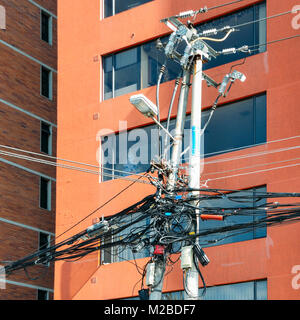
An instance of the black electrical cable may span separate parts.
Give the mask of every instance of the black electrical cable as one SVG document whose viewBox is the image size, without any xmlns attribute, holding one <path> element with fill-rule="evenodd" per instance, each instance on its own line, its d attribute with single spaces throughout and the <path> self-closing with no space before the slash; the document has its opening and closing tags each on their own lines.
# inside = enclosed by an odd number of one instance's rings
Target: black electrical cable
<svg viewBox="0 0 300 320">
<path fill-rule="evenodd" d="M 128 208 L 106 219 L 113 228 L 94 237 L 83 240 L 88 236 L 85 230 L 53 246 L 36 252 L 5 267 L 7 272 L 11 272 L 41 263 L 63 260 L 68 261 L 75 261 L 95 251 L 103 250 L 114 247 L 126 249 L 131 249 L 144 238 L 149 240 L 144 243 L 144 247 L 151 246 L 158 243 L 169 247 L 168 251 L 172 253 L 174 243 L 182 244 L 185 240 L 191 242 L 198 237 L 203 238 L 208 235 L 216 235 L 231 232 L 231 234 L 214 241 L 218 242 L 225 238 L 246 232 L 254 228 L 268 227 L 279 223 L 298 222 L 300 218 L 300 212 L 299 203 L 280 204 L 271 202 L 262 204 L 256 202 L 262 199 L 288 197 L 299 197 L 300 193 L 280 193 L 258 192 L 254 194 L 246 191 L 244 195 L 225 193 L 230 191 L 219 189 L 208 189 L 204 193 L 213 193 L 213 195 L 205 195 L 204 199 L 209 200 L 226 198 L 238 202 L 252 202 L 253 206 L 226 208 L 215 207 L 203 208 L 196 206 L 191 208 L 188 202 L 195 198 L 187 197 L 176 200 L 168 195 L 162 194 L 162 198 L 155 195 L 149 195 Z M 217 214 L 221 210 L 224 217 L 231 215 L 246 215 L 265 214 L 262 218 L 255 221 L 216 228 L 203 230 L 197 234 L 192 235 L 188 233 L 188 223 L 193 217 L 196 208 L 212 214 Z M 180 216 L 190 217 L 185 222 L 179 232 L 175 233 L 177 224 L 181 225 Z M 138 224 L 147 219 L 152 220 L 148 225 L 142 226 Z M 190 188 L 179 188 L 177 192 L 188 192 Z M 198 200 L 203 200 L 203 196 L 199 195 Z M 212 239 L 207 241 L 212 244 Z M 165 215 L 166 211 L 170 214 Z M 264 216 L 267 211 L 268 215 Z"/>
<path fill-rule="evenodd" d="M 195 254 L 193 252 L 193 258 L 194 264 L 199 275 L 202 281 L 203 285 L 203 290 L 201 294 L 201 297 L 205 296 L 206 292 L 206 285 L 205 280 L 201 272 L 199 267 L 199 263 L 197 258 Z"/>
</svg>

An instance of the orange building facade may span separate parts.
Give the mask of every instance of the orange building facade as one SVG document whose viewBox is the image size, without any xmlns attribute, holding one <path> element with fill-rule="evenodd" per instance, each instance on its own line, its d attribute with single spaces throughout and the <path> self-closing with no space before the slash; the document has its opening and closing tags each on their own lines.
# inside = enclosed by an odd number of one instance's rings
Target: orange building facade
<svg viewBox="0 0 300 320">
<path fill-rule="evenodd" d="M 117 0 L 108 15 L 104 1 L 98 0 L 67 0 L 58 2 L 58 124 L 57 158 L 76 161 L 79 168 L 87 168 L 81 164 L 93 165 L 94 174 L 75 170 L 57 168 L 56 221 L 56 237 L 58 242 L 94 224 L 96 219 L 114 214 L 135 203 L 156 190 L 152 185 L 136 183 L 105 205 L 105 203 L 133 182 L 124 179 L 105 177 L 101 161 L 101 137 L 106 131 L 118 133 L 124 129 L 124 122 L 128 131 L 154 124 L 150 118 L 145 118 L 135 110 L 129 101 L 130 95 L 142 93 L 154 102 L 156 91 L 155 80 L 145 82 L 143 66 L 139 80 L 129 80 L 136 75 L 134 69 L 125 69 L 125 78 L 117 64 L 125 64 L 131 49 L 144 47 L 152 41 L 170 35 L 170 29 L 159 20 L 189 10 L 199 10 L 199 1 L 162 0 L 144 1 L 138 6 L 117 12 Z M 254 101 L 253 105 L 264 104 L 264 109 L 254 109 L 255 134 L 253 140 L 246 140 L 241 146 L 230 145 L 233 139 L 242 135 L 238 127 L 229 140 L 227 151 L 211 156 L 205 161 L 201 179 L 211 188 L 240 190 L 263 187 L 269 192 L 300 192 L 298 150 L 300 126 L 300 65 L 299 61 L 300 41 L 296 38 L 265 45 L 268 42 L 299 34 L 298 14 L 289 13 L 266 21 L 262 18 L 290 11 L 296 6 L 293 0 L 282 1 L 268 0 L 264 1 L 246 0 L 235 4 L 219 8 L 197 16 L 193 24 L 198 25 L 230 16 L 236 24 L 242 24 L 247 8 L 253 8 L 253 18 L 266 23 L 260 25 L 258 30 L 254 30 L 254 48 L 259 49 L 245 59 L 234 58 L 228 62 L 207 68 L 207 74 L 220 83 L 233 65 L 248 77 L 245 83 L 235 83 L 228 96 L 221 101 L 220 111 L 225 106 L 242 108 L 240 101 Z M 208 290 L 215 299 L 221 298 L 217 292 L 225 292 L 223 298 L 230 299 L 230 289 L 240 291 L 238 298 L 249 297 L 267 299 L 300 299 L 300 226 L 298 222 L 268 228 L 262 236 L 206 247 L 205 251 L 211 263 L 202 269 Z M 97 252 L 73 262 L 64 261 L 55 263 L 55 276 L 54 299 L 87 299 L 100 300 L 137 298 L 141 277 L 137 269 L 144 267 L 150 257 L 126 261 L 122 259 L 107 261 Z M 163 292 L 171 294 L 183 291 L 182 272 L 179 261 L 165 277 Z M 160 96 L 161 120 L 166 120 L 175 79 L 171 78 L 160 85 Z M 216 89 L 203 83 L 202 107 L 204 112 L 212 106 L 217 94 Z M 250 112 L 238 108 L 239 117 L 229 116 L 235 126 Z M 207 140 L 207 144 L 227 144 L 221 135 Z M 227 3 L 223 0 L 215 0 L 200 4 L 212 7 Z M 255 288 L 252 296 L 243 295 L 243 290 L 249 290 L 248 284 Z M 240 42 L 228 44 L 224 41 L 224 48 L 238 46 Z M 177 107 L 173 107 L 172 118 L 176 117 Z M 191 109 L 191 97 L 190 93 L 187 114 Z M 243 44 L 250 44 L 246 33 Z M 143 59 L 142 53 L 139 62 L 141 66 Z M 208 146 L 208 152 L 215 151 Z M 258 292 L 257 287 L 264 287 Z M 229 120 L 224 116 L 224 122 Z"/>
</svg>

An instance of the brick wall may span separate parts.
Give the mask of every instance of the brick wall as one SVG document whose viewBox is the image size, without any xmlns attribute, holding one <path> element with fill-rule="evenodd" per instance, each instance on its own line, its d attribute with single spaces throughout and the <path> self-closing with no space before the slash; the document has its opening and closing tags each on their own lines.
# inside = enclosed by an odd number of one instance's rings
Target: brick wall
<svg viewBox="0 0 300 320">
<path fill-rule="evenodd" d="M 37 0 L 32 2 L 28 0 L 0 0 L 0 5 L 4 6 L 6 11 L 6 30 L 0 30 L 0 145 L 10 146 L 35 152 L 40 152 L 40 136 L 41 119 L 56 125 L 56 116 L 57 46 L 57 20 L 54 16 L 52 20 L 53 30 L 53 40 L 51 45 L 40 39 L 40 23 L 41 7 L 56 15 L 56 0 Z M 39 231 L 45 231 L 54 234 L 55 230 L 55 197 L 56 183 L 52 180 L 51 187 L 51 211 L 39 208 L 39 196 L 40 174 L 55 178 L 57 173 L 54 167 L 1 155 L 2 159 L 12 162 L 19 166 L 26 167 L 29 172 L 0 160 L 0 265 L 3 266 L 5 261 L 14 261 L 38 250 L 39 240 Z M 48 267 L 37 265 L 25 271 L 21 270 L 7 276 L 6 290 L 0 290 L 0 300 L 33 300 L 37 299 L 38 288 L 53 289 L 53 265 Z M 50 100 L 40 95 L 41 69 L 42 64 L 53 69 L 53 98 Z M 56 126 L 52 126 L 52 155 L 56 156 Z M 11 223 L 4 222 L 3 218 L 13 222 Z M 48 297 L 53 298 L 51 291 Z M 0 151 L 6 150 L 0 147 Z M 14 222 L 21 225 L 13 225 Z"/>
</svg>

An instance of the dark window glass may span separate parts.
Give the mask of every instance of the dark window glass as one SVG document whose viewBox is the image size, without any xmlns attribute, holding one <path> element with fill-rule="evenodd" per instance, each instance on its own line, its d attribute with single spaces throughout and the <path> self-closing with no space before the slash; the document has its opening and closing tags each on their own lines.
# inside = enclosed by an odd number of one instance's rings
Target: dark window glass
<svg viewBox="0 0 300 320">
<path fill-rule="evenodd" d="M 51 126 L 43 122 L 41 124 L 41 151 L 46 153 L 49 154 L 50 154 L 50 150 L 51 150 L 50 146 L 51 138 Z"/>
<path fill-rule="evenodd" d="M 113 98 L 113 77 L 112 79 L 113 73 L 113 62 L 114 56 L 109 56 L 103 59 L 104 79 L 104 99 L 106 100 L 110 98 Z"/>
<path fill-rule="evenodd" d="M 249 231 L 239 230 L 224 232 L 220 234 L 213 234 L 200 237 L 200 242 L 202 243 L 203 247 L 210 246 L 220 245 L 237 242 L 259 238 L 266 237 L 266 226 L 259 228 L 253 227 L 249 229 Z M 222 227 L 231 226 L 238 224 L 249 223 L 256 221 L 265 217 L 265 213 L 260 211 L 259 213 L 253 212 L 249 209 L 249 215 L 233 215 L 228 217 L 223 221 L 200 221 L 200 232 Z M 246 202 L 237 202 L 224 197 L 224 199 L 211 200 L 207 201 L 204 201 L 199 205 L 203 208 L 216 207 L 225 208 L 251 208 L 255 206 L 262 205 L 265 203 L 265 199 L 255 202 L 250 200 Z M 266 192 L 266 187 L 261 187 L 248 190 L 236 192 L 234 195 L 241 196 L 254 196 L 261 192 Z M 215 240 L 219 240 L 214 245 Z"/>
<path fill-rule="evenodd" d="M 156 40 L 144 44 L 132 49 L 127 50 L 103 57 L 104 81 L 104 99 L 112 98 L 124 94 L 152 86 L 157 84 L 158 76 L 162 65 L 166 63 L 166 72 L 162 78 L 162 82 L 173 80 L 181 74 L 181 67 L 178 63 L 166 58 L 163 50 L 157 50 L 157 41 Z M 224 43 L 207 41 L 208 44 L 218 51 L 220 51 L 225 48 L 240 47 L 244 45 L 250 45 L 261 44 L 266 42 L 266 22 L 260 22 L 258 23 L 245 25 L 240 27 L 238 31 L 231 34 Z M 264 2 L 231 14 L 197 26 L 199 31 L 215 28 L 219 28 L 230 25 L 233 26 L 260 19 L 266 16 L 266 6 Z M 207 63 L 203 65 L 204 70 L 210 68 L 235 61 L 245 57 L 250 54 L 240 53 L 226 55 L 221 55 Z M 255 53 L 259 53 L 266 50 L 265 46 L 261 46 Z M 168 41 L 168 37 L 164 37 L 160 39 L 165 45 Z M 185 50 L 183 45 L 182 50 Z"/>
<path fill-rule="evenodd" d="M 131 260 L 143 258 L 150 256 L 150 250 L 149 246 L 145 246 L 138 250 L 138 252 L 133 251 L 133 244 L 126 246 L 120 246 L 110 247 L 101 250 L 101 264 L 119 262 L 127 260 Z M 119 234 L 115 236 L 108 238 L 107 236 L 102 244 L 106 244 L 118 241 L 125 238 L 133 232 L 137 233 L 140 227 L 140 230 L 144 230 L 144 228 L 150 224 L 150 217 L 149 219 L 143 220 L 125 229 Z M 129 218 L 123 220 L 121 225 L 123 226 L 137 219 L 136 215 L 133 220 L 132 217 L 127 217 Z"/>
<path fill-rule="evenodd" d="M 255 281 L 239 283 L 218 286 L 212 287 L 208 287 L 205 296 L 202 298 L 205 300 L 258 300 L 257 285 L 264 290 L 260 290 L 259 294 L 260 300 L 267 300 L 267 280 L 261 280 L 259 281 Z M 201 290 L 198 291 L 201 292 Z"/>
<path fill-rule="evenodd" d="M 140 48 L 134 48 L 129 50 L 124 51 L 115 56 L 114 63 L 115 78 L 114 97 L 122 95 L 127 93 L 136 91 L 140 89 Z"/>
<path fill-rule="evenodd" d="M 232 149 L 242 148 L 260 143 L 266 142 L 266 95 L 264 94 L 259 96 L 254 97 L 219 107 L 214 114 L 204 133 L 204 152 L 206 157 L 230 151 Z M 210 110 L 203 112 L 202 123 L 202 128 L 205 124 L 210 114 Z M 189 124 L 188 120 L 185 126 L 189 128 Z"/>
<path fill-rule="evenodd" d="M 41 250 L 41 251 L 49 247 L 50 243 L 50 236 L 47 234 L 40 232 L 39 235 L 39 250 Z M 40 254 L 39 257 L 41 259 L 45 259 L 47 253 L 42 253 L 44 254 Z M 44 264 L 44 265 L 48 265 L 48 263 L 46 262 L 40 262 Z"/>
<path fill-rule="evenodd" d="M 251 46 L 260 43 L 266 43 L 266 27 L 265 22 L 258 22 L 260 23 L 250 24 L 239 27 L 237 32 L 233 32 L 224 42 L 215 42 L 207 41 L 207 44 L 211 45 L 216 51 L 221 51 L 226 48 L 239 48 L 245 45 Z M 226 26 L 235 26 L 257 20 L 266 16 L 266 5 L 264 1 L 263 3 L 244 9 L 240 11 L 197 26 L 198 33 L 199 32 L 215 28 L 219 29 Z M 222 55 L 214 59 L 214 58 L 203 66 L 204 70 L 221 65 L 232 62 L 232 61 L 241 59 L 250 55 L 245 53 L 235 53 L 237 54 Z M 265 51 L 265 47 L 260 47 L 257 53 Z M 212 38 L 221 38 L 219 34 L 218 36 L 212 36 Z"/>
<path fill-rule="evenodd" d="M 257 144 L 266 142 L 266 94 L 257 96 L 233 103 L 221 106 L 217 108 L 210 122 L 201 138 L 202 154 L 204 153 L 206 157 L 217 155 L 237 149 L 249 147 Z M 103 161 L 102 164 L 105 168 L 103 171 L 103 181 L 110 180 L 119 176 L 125 176 L 130 174 L 119 172 L 116 170 L 134 173 L 145 172 L 149 167 L 151 160 L 158 156 L 158 130 L 156 124 L 136 129 L 133 129 L 127 132 L 103 137 L 102 142 Z M 190 116 L 186 117 L 182 151 L 186 150 L 190 143 Z M 203 122 L 202 127 L 204 126 L 210 114 L 210 109 L 202 113 Z M 169 131 L 174 136 L 175 119 L 170 121 Z M 172 148 L 167 147 L 164 154 L 166 159 L 170 159 Z M 163 146 L 166 138 L 168 147 L 170 138 L 162 131 L 162 140 Z M 182 158 L 183 163 L 188 162 L 189 152 L 186 152 Z M 141 142 L 147 141 L 147 144 Z"/>
<path fill-rule="evenodd" d="M 41 36 L 42 40 L 43 40 L 49 43 L 50 41 L 50 16 L 46 13 L 42 11 L 41 14 Z"/>
<path fill-rule="evenodd" d="M 113 1 L 115 0 L 104 0 L 104 17 L 108 17 L 113 15 Z"/>
<path fill-rule="evenodd" d="M 116 248 L 112 246 L 101 250 L 101 264 L 105 264 L 117 262 Z M 103 244 L 108 244 L 112 242 L 113 242 L 112 237 L 112 236 L 110 237 L 106 237 L 104 242 L 100 243 Z"/>
<path fill-rule="evenodd" d="M 138 6 L 154 0 L 104 0 L 104 13 L 105 17 L 108 17 L 115 14 L 125 11 Z"/>
<path fill-rule="evenodd" d="M 42 250 L 48 247 L 49 243 L 49 235 L 41 232 L 39 234 L 39 249 Z"/>
<path fill-rule="evenodd" d="M 173 80 L 181 74 L 181 68 L 179 64 L 170 59 L 166 60 L 164 52 L 156 48 L 156 41 L 152 41 L 141 46 L 142 57 L 141 70 L 141 75 L 143 80 L 142 87 L 143 88 L 149 87 L 157 84 L 158 78 L 162 65 L 166 63 L 166 67 L 167 67 L 162 79 L 162 82 Z"/>
<path fill-rule="evenodd" d="M 48 297 L 48 292 L 46 290 L 38 289 L 38 300 L 46 300 L 50 299 Z"/>
<path fill-rule="evenodd" d="M 266 126 L 267 120 L 267 116 L 266 107 L 267 103 L 266 98 L 266 94 L 262 94 L 264 95 L 257 96 L 254 101 L 254 114 L 255 112 L 254 121 L 254 140 L 255 144 L 263 143 L 266 142 L 267 138 L 267 130 Z"/>
<path fill-rule="evenodd" d="M 50 93 L 51 87 L 50 83 L 51 75 L 51 71 L 48 69 L 42 66 L 41 69 L 41 94 L 46 97 L 49 98 L 50 98 Z"/>
<path fill-rule="evenodd" d="M 211 287 L 207 287 L 206 293 L 203 299 L 206 300 L 267 300 L 267 280 L 258 280 L 254 281 L 222 285 Z M 167 292 L 162 294 L 162 300 L 184 300 L 184 291 L 174 291 L 172 292 Z M 122 300 L 139 300 L 139 297 L 131 297 Z M 201 295 L 203 289 L 199 289 L 199 295 Z"/>
<path fill-rule="evenodd" d="M 266 280 L 263 280 L 259 281 L 255 281 L 255 300 L 267 300 L 267 282 Z"/>
<path fill-rule="evenodd" d="M 50 208 L 50 201 L 49 197 L 50 193 L 49 187 L 50 189 L 50 182 L 48 179 L 41 177 L 40 180 L 40 206 L 41 208 L 49 210 Z"/>
<path fill-rule="evenodd" d="M 150 250 L 149 246 L 141 248 L 138 252 L 133 252 L 132 248 L 134 248 L 131 246 L 120 246 L 116 248 L 116 252 L 118 259 L 118 261 L 131 260 L 143 258 L 151 256 L 150 255 Z M 118 239 L 117 240 L 125 238 L 127 236 L 133 232 L 137 232 L 138 229 L 143 230 L 150 223 L 150 219 L 146 219 L 134 224 L 123 231 L 118 235 Z M 125 224 L 130 223 L 132 222 L 132 218 L 128 217 L 124 223 Z M 136 219 L 137 217 L 133 218 Z"/>
</svg>

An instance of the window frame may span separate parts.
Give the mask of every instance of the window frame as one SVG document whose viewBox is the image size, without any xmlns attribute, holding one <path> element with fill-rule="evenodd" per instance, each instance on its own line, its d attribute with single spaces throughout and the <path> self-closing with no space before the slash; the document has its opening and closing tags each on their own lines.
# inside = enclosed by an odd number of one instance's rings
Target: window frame
<svg viewBox="0 0 300 320">
<path fill-rule="evenodd" d="M 246 241 L 250 241 L 267 237 L 267 231 L 268 229 L 266 224 L 264 228 L 258 228 L 253 225 L 251 229 L 244 233 L 246 238 L 244 239 L 236 240 L 236 237 L 240 236 L 237 232 L 237 234 L 233 233 L 231 237 L 230 235 L 227 240 L 222 239 L 222 236 L 219 236 L 221 240 L 215 243 L 200 244 L 204 248 L 217 247 L 223 245 L 231 245 L 235 243 L 238 243 Z M 252 192 L 253 196 L 255 196 L 257 192 L 261 189 L 265 189 L 265 192 L 267 192 L 267 185 L 263 185 L 259 186 L 251 187 L 250 188 L 238 190 L 236 192 L 224 193 L 228 195 L 232 195 L 247 192 Z M 199 231 L 201 234 L 202 228 L 205 230 L 209 230 L 216 227 L 212 225 L 220 224 L 220 222 L 211 220 L 209 221 L 203 221 L 200 227 Z M 262 217 L 263 213 L 252 214 L 252 221 L 250 220 L 251 216 L 248 222 L 254 222 L 260 217 Z M 241 223 L 241 221 L 232 221 L 228 226 L 233 226 L 237 223 Z M 208 240 L 204 240 L 206 236 L 199 237 L 204 241 L 208 241 L 211 236 L 212 235 L 208 235 Z M 263 215 L 267 217 L 267 212 Z M 247 216 L 239 218 L 245 219 Z M 227 218 L 230 219 L 231 217 L 235 218 L 233 214 L 233 216 Z M 254 203 L 252 200 L 251 204 L 253 205 Z M 226 231 L 229 233 L 231 231 Z M 234 204 L 234 201 L 231 203 Z M 229 209 L 232 207 L 228 207 Z M 222 234 L 224 236 L 223 232 Z"/>
<path fill-rule="evenodd" d="M 51 204 L 52 200 L 51 198 L 52 196 L 51 191 L 52 185 L 51 180 L 45 177 L 41 176 L 40 175 L 39 184 L 39 208 L 44 210 L 51 211 Z M 47 197 L 46 201 L 47 203 L 46 208 L 42 206 L 42 180 L 46 181 L 47 183 L 46 187 L 47 189 L 47 193 L 46 197 Z"/>
<path fill-rule="evenodd" d="M 115 58 L 117 55 L 129 50 L 136 48 L 142 48 L 146 45 L 151 44 L 155 44 L 157 39 L 156 39 L 118 51 L 105 55 L 101 56 L 102 64 L 102 80 L 101 93 L 102 101 L 116 98 L 115 89 L 115 85 L 116 79 L 114 69 L 115 68 L 114 63 Z M 226 18 L 244 11 L 251 8 L 253 9 L 253 15 L 258 15 L 259 17 L 261 13 L 260 9 L 261 7 L 264 13 L 266 9 L 266 1 L 262 1 L 251 5 L 245 8 L 239 8 L 236 10 L 220 17 L 217 17 L 206 22 L 195 25 L 196 30 L 198 28 L 203 24 L 212 22 L 221 18 Z M 105 71 L 104 65 L 105 63 L 105 59 L 111 57 L 112 59 L 112 80 L 111 97 L 105 98 Z M 147 68 L 141 68 L 146 66 L 149 70 L 151 62 L 147 61 L 147 65 L 144 66 L 145 62 L 141 57 L 139 66 L 140 72 L 140 78 L 138 91 L 155 85 L 144 85 L 144 74 L 141 72 Z M 254 41 L 262 40 L 258 31 L 260 26 L 263 28 L 263 33 L 265 38 L 267 35 L 267 26 L 263 21 L 258 24 L 253 24 L 252 30 L 253 36 Z M 213 68 L 226 65 L 238 60 L 242 58 L 234 58 L 234 60 L 223 63 L 219 65 L 208 67 L 208 69 L 213 69 Z M 253 54 L 254 55 L 262 53 L 267 50 L 267 46 L 262 46 L 259 51 Z M 165 80 L 165 75 L 161 82 L 176 80 L 171 76 L 169 80 Z M 169 35 L 163 37 L 158 39 L 168 38 Z M 157 66 L 161 65 L 160 64 L 159 60 L 157 60 Z M 171 70 L 171 75 L 175 71 Z M 151 83 L 151 77 L 147 80 L 149 80 Z M 150 71 L 150 77 L 152 75 Z M 149 61 L 149 56 L 147 56 Z M 206 63 L 204 67 L 205 70 Z M 267 41 L 263 41 L 264 43 Z M 152 78 L 152 82 L 154 81 Z"/>
<path fill-rule="evenodd" d="M 43 121 L 41 121 L 40 124 L 40 151 L 48 155 L 52 155 L 52 135 L 53 137 L 52 129 L 52 125 Z M 43 151 L 43 141 L 42 137 L 43 133 L 43 125 L 44 125 L 48 126 L 49 130 L 48 141 L 48 145 L 47 147 L 48 151 Z"/>
<path fill-rule="evenodd" d="M 42 65 L 41 64 L 40 73 L 40 95 L 45 98 L 46 98 L 51 101 L 52 101 L 53 97 L 53 71 L 48 68 Z M 43 72 L 46 71 L 47 73 L 47 88 L 48 94 L 46 95 L 42 92 L 44 91 L 43 88 L 44 84 L 43 79 Z"/>
<path fill-rule="evenodd" d="M 231 286 L 237 286 L 245 284 L 248 284 L 252 286 L 253 290 L 253 299 L 247 299 L 250 301 L 263 300 L 265 299 L 258 299 L 259 295 L 258 294 L 258 284 L 264 284 L 266 287 L 266 294 L 265 298 L 267 301 L 268 297 L 268 292 L 267 279 L 258 279 L 250 281 L 245 281 L 233 283 L 224 284 L 212 286 L 209 286 L 206 288 L 207 292 L 211 288 L 225 288 Z M 183 297 L 184 295 L 184 291 L 181 290 L 177 291 L 167 292 L 163 293 L 162 300 L 165 300 L 174 299 L 177 296 Z M 246 299 L 240 299 L 242 298 L 236 299 L 219 299 L 215 297 L 213 300 L 223 300 L 227 301 L 232 300 L 248 300 Z M 210 299 L 206 299 L 206 295 L 205 294 L 203 298 L 202 296 L 202 300 L 212 300 Z M 199 295 L 201 295 L 203 288 L 199 288 Z M 175 294 L 175 297 L 171 296 Z"/>
<path fill-rule="evenodd" d="M 37 300 L 43 301 L 42 300 L 46 301 L 49 300 L 49 290 L 39 289 L 37 289 Z M 39 299 L 39 293 L 41 292 L 46 294 L 46 299 Z"/>
<path fill-rule="evenodd" d="M 41 235 L 42 235 L 46 236 L 47 240 L 47 246 L 45 248 L 49 248 L 51 243 L 51 235 L 47 233 L 40 231 L 39 232 L 38 245 L 38 249 L 40 250 L 42 249 L 43 251 L 44 247 L 43 249 L 41 243 Z M 49 261 L 48 263 L 40 263 L 46 267 L 49 267 L 50 265 Z M 49 253 L 47 254 L 46 252 L 45 256 L 49 255 Z"/>
<path fill-rule="evenodd" d="M 105 4 L 105 0 L 102 0 L 102 6 L 103 10 L 102 19 L 106 19 L 107 18 L 112 17 L 118 14 L 137 7 L 145 4 L 149 2 L 153 1 L 155 0 L 148 0 L 147 2 L 139 4 L 130 8 L 123 10 L 117 13 L 115 12 L 116 6 L 115 1 L 117 0 L 112 0 L 112 14 L 107 16 L 105 14 L 105 9 L 106 5 Z M 123 0 L 121 1 L 125 1 L 127 0 Z"/>
<path fill-rule="evenodd" d="M 124 247 L 121 245 L 116 245 L 118 246 L 113 246 L 108 248 L 99 250 L 99 266 L 104 265 L 120 262 L 124 261 L 128 261 L 150 257 L 150 250 L 147 251 L 147 253 L 144 252 L 145 248 L 142 248 L 142 256 L 135 256 L 135 254 L 131 251 L 130 251 L 129 256 L 132 254 L 133 257 L 131 259 L 127 257 L 126 256 L 129 252 L 126 250 L 132 250 L 130 249 L 125 246 L 121 252 L 119 252 L 119 248 L 120 248 Z M 104 240 L 100 240 L 100 245 L 103 244 L 112 242 L 117 241 L 123 237 L 123 233 L 121 232 L 120 234 L 116 235 L 110 235 L 108 240 L 106 236 L 106 241 Z M 146 219 L 141 220 L 143 226 L 147 227 L 150 223 L 150 219 L 146 217 Z M 109 261 L 104 261 L 104 254 L 105 250 L 110 257 Z M 130 232 L 131 232 L 131 226 L 130 226 L 125 229 L 125 233 Z M 130 222 L 125 220 L 126 221 L 122 221 L 122 224 L 127 224 Z M 139 221 L 137 224 L 134 224 L 134 228 L 136 228 L 141 227 L 136 225 L 140 223 Z M 128 216 L 127 219 L 132 219 L 132 217 Z M 141 254 L 141 252 L 140 251 L 137 255 Z M 124 252 L 126 253 L 124 256 Z"/>
<path fill-rule="evenodd" d="M 52 46 L 53 42 L 53 17 L 45 11 L 41 9 L 40 12 L 40 39 L 45 42 Z M 45 30 L 43 30 L 44 25 L 43 22 L 43 16 L 46 17 L 47 17 L 47 40 L 43 38 L 43 35 Z"/>
</svg>

